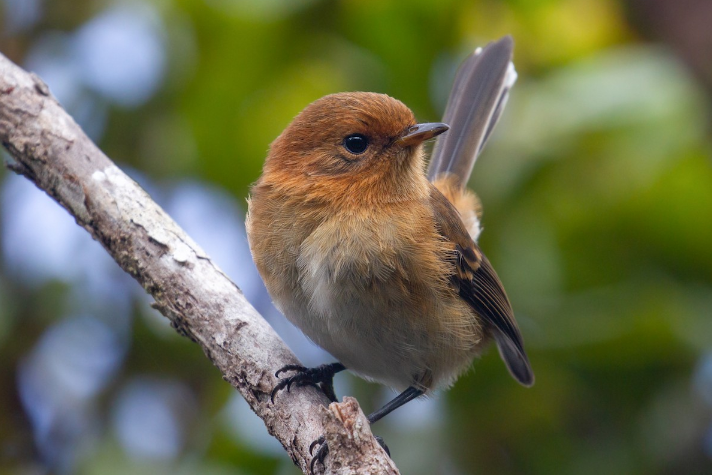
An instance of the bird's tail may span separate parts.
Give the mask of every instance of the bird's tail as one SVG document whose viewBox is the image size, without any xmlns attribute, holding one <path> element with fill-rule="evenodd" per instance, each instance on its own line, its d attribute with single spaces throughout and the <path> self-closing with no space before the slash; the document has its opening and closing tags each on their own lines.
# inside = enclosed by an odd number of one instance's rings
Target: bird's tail
<svg viewBox="0 0 712 475">
<path fill-rule="evenodd" d="M 510 35 L 477 50 L 467 58 L 458 70 L 450 95 L 443 120 L 451 129 L 437 139 L 428 169 L 428 178 L 432 183 L 447 175 L 449 184 L 457 188 L 464 189 L 468 181 L 476 160 L 498 120 L 506 104 L 509 92 L 517 77 L 512 61 L 513 41 Z"/>
<path fill-rule="evenodd" d="M 447 133 L 440 136 L 436 143 L 428 169 L 428 178 L 433 184 L 458 210 L 473 240 L 477 240 L 480 230 L 479 220 L 480 210 L 479 202 L 474 194 L 466 189 L 475 162 L 496 124 L 506 104 L 509 92 L 517 77 L 512 61 L 513 41 L 509 35 L 478 50 L 467 58 L 458 71 L 450 95 L 443 120 L 450 128 Z M 524 349 L 521 336 L 502 285 L 486 259 L 486 266 L 481 266 L 471 288 L 476 294 L 479 289 L 486 289 L 486 295 L 467 295 L 468 287 L 461 288 L 461 294 L 484 317 L 492 322 L 493 334 L 502 358 L 512 375 L 523 385 L 530 386 L 534 383 L 534 375 Z M 481 308 L 482 303 L 492 299 L 495 294 L 500 307 L 491 303 Z M 499 318 L 492 318 L 492 310 L 495 306 L 500 309 Z"/>
</svg>

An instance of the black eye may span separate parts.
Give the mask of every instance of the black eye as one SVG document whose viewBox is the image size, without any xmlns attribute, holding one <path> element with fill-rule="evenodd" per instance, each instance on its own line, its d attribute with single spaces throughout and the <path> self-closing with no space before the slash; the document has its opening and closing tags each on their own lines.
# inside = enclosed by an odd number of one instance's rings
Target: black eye
<svg viewBox="0 0 712 475">
<path fill-rule="evenodd" d="M 344 138 L 343 142 L 343 146 L 351 153 L 357 155 L 363 153 L 367 148 L 369 143 L 367 137 L 361 134 L 352 134 Z"/>
</svg>

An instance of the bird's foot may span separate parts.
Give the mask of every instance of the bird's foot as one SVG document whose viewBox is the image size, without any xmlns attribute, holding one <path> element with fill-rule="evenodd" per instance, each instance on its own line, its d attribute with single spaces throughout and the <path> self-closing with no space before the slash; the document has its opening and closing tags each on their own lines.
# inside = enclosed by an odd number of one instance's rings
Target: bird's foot
<svg viewBox="0 0 712 475">
<path fill-rule="evenodd" d="M 310 455 L 313 455 L 310 465 L 310 470 L 313 475 L 315 474 L 314 468 L 316 463 L 323 465 L 325 459 L 329 452 L 329 448 L 324 436 L 321 436 L 310 445 L 309 450 Z M 377 442 L 382 447 L 389 457 L 391 456 L 389 448 L 385 443 L 382 437 L 373 435 Z M 315 454 L 313 454 L 313 450 L 318 444 L 319 446 Z"/>
<path fill-rule="evenodd" d="M 313 475 L 315 474 L 314 467 L 317 462 L 323 466 L 325 459 L 329 452 L 328 444 L 327 444 L 324 436 L 322 435 L 310 445 L 309 450 L 310 455 L 312 455 L 314 449 L 318 444 L 319 447 L 313 457 L 310 464 L 310 470 Z"/>
<path fill-rule="evenodd" d="M 272 403 L 277 392 L 285 388 L 289 392 L 292 385 L 301 386 L 313 386 L 321 389 L 332 402 L 336 402 L 337 400 L 333 387 L 333 378 L 336 373 L 346 369 L 341 363 L 333 363 L 331 364 L 326 364 L 313 368 L 309 368 L 299 365 L 287 365 L 279 369 L 274 375 L 279 378 L 280 373 L 291 371 L 297 372 L 294 375 L 280 379 L 279 383 L 273 389 L 271 395 Z"/>
</svg>

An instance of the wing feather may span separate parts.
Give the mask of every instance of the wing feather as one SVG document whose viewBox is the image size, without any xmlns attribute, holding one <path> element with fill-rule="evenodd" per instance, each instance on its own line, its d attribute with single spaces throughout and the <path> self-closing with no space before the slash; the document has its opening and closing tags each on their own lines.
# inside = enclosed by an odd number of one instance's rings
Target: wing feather
<svg viewBox="0 0 712 475">
<path fill-rule="evenodd" d="M 531 386 L 534 381 L 534 375 L 524 348 L 523 340 L 504 288 L 495 271 L 486 257 L 472 239 L 465 228 L 458 212 L 442 193 L 432 186 L 431 191 L 431 204 L 440 234 L 452 244 L 453 256 L 452 262 L 455 267 L 451 281 L 462 299 L 470 305 L 477 315 L 486 321 L 491 328 L 501 356 L 513 377 L 525 386 Z"/>
</svg>

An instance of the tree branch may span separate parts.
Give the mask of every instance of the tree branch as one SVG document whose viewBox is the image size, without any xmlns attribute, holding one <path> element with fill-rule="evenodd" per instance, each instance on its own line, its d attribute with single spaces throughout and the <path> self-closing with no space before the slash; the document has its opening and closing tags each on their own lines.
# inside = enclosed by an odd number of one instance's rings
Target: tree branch
<svg viewBox="0 0 712 475">
<path fill-rule="evenodd" d="M 155 299 L 155 307 L 170 320 L 176 330 L 199 344 L 227 381 L 243 395 L 255 413 L 262 418 L 269 432 L 280 441 L 295 464 L 307 474 L 311 458 L 308 446 L 324 433 L 330 443 L 330 453 L 326 460 L 326 473 L 397 474 L 398 470 L 373 438 L 364 415 L 353 398 L 324 409 L 328 401 L 322 393 L 311 387 L 294 388 L 290 393 L 280 393 L 272 405 L 269 395 L 277 382 L 273 372 L 285 365 L 299 362 L 268 324 L 245 299 L 241 292 L 210 259 L 144 191 L 105 156 L 61 107 L 37 75 L 27 73 L 0 54 L 0 140 L 15 159 L 7 166 L 30 179 L 66 209 L 110 254 L 119 265 L 136 279 Z"/>
</svg>

